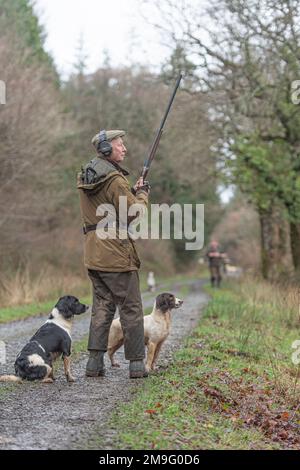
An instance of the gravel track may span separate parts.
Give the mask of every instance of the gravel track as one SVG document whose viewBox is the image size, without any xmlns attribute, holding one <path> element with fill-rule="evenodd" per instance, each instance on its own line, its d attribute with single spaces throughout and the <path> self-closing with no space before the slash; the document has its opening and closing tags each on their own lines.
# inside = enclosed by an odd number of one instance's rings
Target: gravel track
<svg viewBox="0 0 300 470">
<path fill-rule="evenodd" d="M 42 384 L 38 382 L 24 382 L 20 384 L 0 383 L 0 449 L 73 449 L 82 447 L 90 439 L 93 443 L 93 437 L 100 426 L 104 449 L 109 449 L 113 431 L 105 428 L 112 412 L 119 402 L 129 401 L 134 391 L 144 379 L 130 380 L 128 376 L 128 362 L 124 358 L 123 348 L 116 353 L 116 360 L 121 365 L 120 369 L 110 367 L 107 360 L 105 377 L 93 378 L 85 378 L 85 367 L 89 353 L 80 353 L 72 364 L 71 370 L 76 378 L 76 383 L 68 384 L 65 379 L 62 366 L 57 367 L 55 384 Z M 203 306 L 207 303 L 208 297 L 201 289 L 202 281 L 188 281 L 174 286 L 169 291 L 180 297 L 179 290 L 182 285 L 189 285 L 191 291 L 184 298 L 184 303 L 181 308 L 172 312 L 172 323 L 170 335 L 164 344 L 158 360 L 158 366 L 166 367 L 170 360 L 174 351 L 180 347 L 183 339 L 198 323 Z M 0 366 L 0 374 L 12 373 L 16 355 L 36 330 L 41 326 L 46 318 L 39 316 L 20 321 L 13 322 L 0 326 L 0 339 L 5 341 L 7 346 L 7 364 Z M 73 326 L 72 337 L 74 342 L 82 338 L 88 333 L 90 316 L 77 317 Z M 144 309 L 153 305 L 155 294 L 143 294 Z"/>
</svg>

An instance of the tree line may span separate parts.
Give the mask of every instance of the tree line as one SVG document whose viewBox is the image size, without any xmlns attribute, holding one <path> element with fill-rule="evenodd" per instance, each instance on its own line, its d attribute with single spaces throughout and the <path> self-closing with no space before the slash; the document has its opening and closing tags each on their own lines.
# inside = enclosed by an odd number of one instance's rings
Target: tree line
<svg viewBox="0 0 300 470">
<path fill-rule="evenodd" d="M 80 51 L 72 74 L 65 83 L 61 81 L 51 57 L 44 50 L 45 34 L 32 8 L 31 2 L 24 0 L 0 1 L 0 50 L 1 78 L 7 84 L 7 104 L 0 107 L 0 186 L 2 234 L 0 248 L 1 272 L 5 273 L 29 262 L 36 271 L 48 263 L 67 270 L 82 266 L 82 236 L 76 185 L 76 171 L 95 155 L 90 138 L 102 128 L 123 128 L 127 131 L 128 165 L 133 183 L 137 178 L 170 94 L 170 84 L 165 67 L 158 74 L 136 64 L 129 67 L 111 67 L 108 56 L 102 66 L 92 74 L 86 72 L 84 56 Z M 222 211 L 217 191 L 218 179 L 211 147 L 215 139 L 215 131 L 209 120 L 209 103 L 205 94 L 200 91 L 193 96 L 182 91 L 177 96 L 151 172 L 151 202 L 204 203 L 206 208 L 206 237 L 211 233 Z M 141 250 L 146 263 L 160 262 L 163 270 L 175 268 L 177 262 L 181 266 L 197 258 L 198 253 L 184 252 L 179 241 L 166 241 L 163 246 L 145 244 L 145 249 Z M 168 264 L 162 261 L 168 252 Z"/>
<path fill-rule="evenodd" d="M 95 154 L 89 141 L 99 129 L 121 127 L 127 130 L 128 164 L 133 182 L 137 177 L 167 102 L 171 88 L 178 73 L 184 71 L 184 80 L 168 121 L 151 174 L 152 202 L 205 203 L 206 241 L 223 214 L 218 193 L 218 184 L 233 184 L 257 212 L 260 226 L 261 272 L 265 278 L 274 278 L 300 271 L 300 148 L 299 141 L 300 107 L 291 97 L 300 76 L 300 37 L 299 14 L 300 0 L 212 0 L 207 6 L 185 1 L 150 2 L 158 12 L 156 26 L 171 47 L 169 59 L 157 74 L 138 64 L 127 67 L 111 67 L 108 55 L 95 73 L 86 73 L 84 53 L 80 51 L 71 76 L 63 83 L 59 77 L 52 58 L 44 49 L 45 34 L 28 0 L 0 1 L 0 49 L 1 79 L 7 84 L 7 104 L 0 107 L 0 185 L 2 234 L 0 256 L 2 269 L 15 269 L 20 263 L 30 261 L 37 267 L 46 262 L 73 268 L 81 257 L 81 230 L 74 174 Z M 181 265 L 197 257 L 199 253 L 185 253 L 179 240 L 165 244 L 172 263 Z M 152 251 L 146 244 L 146 260 L 150 262 L 161 257 L 161 249 Z"/>
<path fill-rule="evenodd" d="M 274 278 L 300 269 L 300 107 L 292 99 L 292 93 L 300 76 L 300 0 L 211 0 L 207 6 L 190 2 L 169 0 L 165 2 L 154 2 L 160 18 L 155 25 L 173 47 L 172 70 L 184 68 L 189 79 L 186 84 L 187 91 L 192 94 L 202 92 L 207 95 L 209 103 L 210 121 L 218 134 L 215 151 L 220 173 L 228 183 L 234 183 L 254 207 L 259 215 L 261 237 L 261 270 L 264 278 Z"/>
</svg>

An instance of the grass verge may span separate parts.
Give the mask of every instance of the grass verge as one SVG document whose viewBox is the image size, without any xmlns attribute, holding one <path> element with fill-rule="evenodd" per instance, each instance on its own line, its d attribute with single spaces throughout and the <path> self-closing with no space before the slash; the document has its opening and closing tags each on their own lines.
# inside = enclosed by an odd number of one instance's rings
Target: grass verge
<svg viewBox="0 0 300 470">
<path fill-rule="evenodd" d="M 175 354 L 172 362 L 166 370 L 160 370 L 137 387 L 132 403 L 121 405 L 115 412 L 109 425 L 116 433 L 112 448 L 119 449 L 298 449 L 300 442 L 299 366 L 293 364 L 291 357 L 293 350 L 291 344 L 299 338 L 298 292 L 292 289 L 281 290 L 265 283 L 249 280 L 239 283 L 229 284 L 220 290 L 211 291 L 212 298 L 198 327 L 186 341 L 182 349 Z"/>
<path fill-rule="evenodd" d="M 53 300 L 42 302 L 38 302 L 25 305 L 10 307 L 0 308 L 0 324 L 5 323 L 16 320 L 21 320 L 29 317 L 41 315 L 45 315 L 50 313 L 58 299 Z M 91 297 L 87 296 L 79 299 L 84 303 L 88 303 L 87 304 L 91 303 Z"/>
<path fill-rule="evenodd" d="M 0 323 L 6 323 L 11 321 L 20 320 L 30 317 L 35 316 L 48 314 L 50 312 L 57 301 L 58 297 L 46 301 L 29 303 L 23 305 L 0 308 Z M 192 279 L 192 277 L 187 278 L 182 275 L 175 276 L 166 280 L 162 279 L 158 279 L 158 283 L 157 292 L 154 294 L 147 291 L 146 278 L 144 274 L 141 278 L 141 290 L 146 296 L 153 297 L 159 292 L 161 292 L 160 284 L 162 284 L 165 291 L 172 288 L 170 287 L 175 283 L 182 284 L 186 281 Z M 178 295 L 186 296 L 189 291 L 189 286 L 181 285 Z M 90 304 L 92 301 L 89 295 L 80 296 L 80 300 L 84 303 Z M 148 308 L 145 313 L 147 314 L 151 312 L 153 308 Z"/>
</svg>

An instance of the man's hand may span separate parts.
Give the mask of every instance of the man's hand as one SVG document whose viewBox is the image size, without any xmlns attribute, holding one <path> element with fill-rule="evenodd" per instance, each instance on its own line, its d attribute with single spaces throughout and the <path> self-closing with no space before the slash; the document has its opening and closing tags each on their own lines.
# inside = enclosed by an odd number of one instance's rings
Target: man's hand
<svg viewBox="0 0 300 470">
<path fill-rule="evenodd" d="M 143 178 L 141 176 L 137 181 L 133 187 L 133 188 L 135 192 L 143 186 L 144 182 Z"/>
<path fill-rule="evenodd" d="M 132 189 L 134 189 L 133 190 L 135 194 L 138 190 L 142 190 L 147 192 L 147 194 L 150 190 L 150 185 L 148 181 L 144 181 L 142 177 L 140 177 L 135 184 Z"/>
</svg>

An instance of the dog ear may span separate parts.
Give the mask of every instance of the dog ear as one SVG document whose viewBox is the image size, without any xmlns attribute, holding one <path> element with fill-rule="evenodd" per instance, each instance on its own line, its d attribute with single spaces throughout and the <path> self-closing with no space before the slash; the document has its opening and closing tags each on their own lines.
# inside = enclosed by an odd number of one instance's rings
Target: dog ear
<svg viewBox="0 0 300 470">
<path fill-rule="evenodd" d="M 55 306 L 62 315 L 66 318 L 71 318 L 74 314 L 72 307 L 74 307 L 74 299 L 76 299 L 72 296 L 65 296 L 60 298 Z"/>
<path fill-rule="evenodd" d="M 172 308 L 172 301 L 174 304 L 174 297 L 172 294 L 168 293 L 163 293 L 159 295 L 158 295 L 156 299 L 156 308 L 160 310 L 164 313 Z"/>
</svg>

